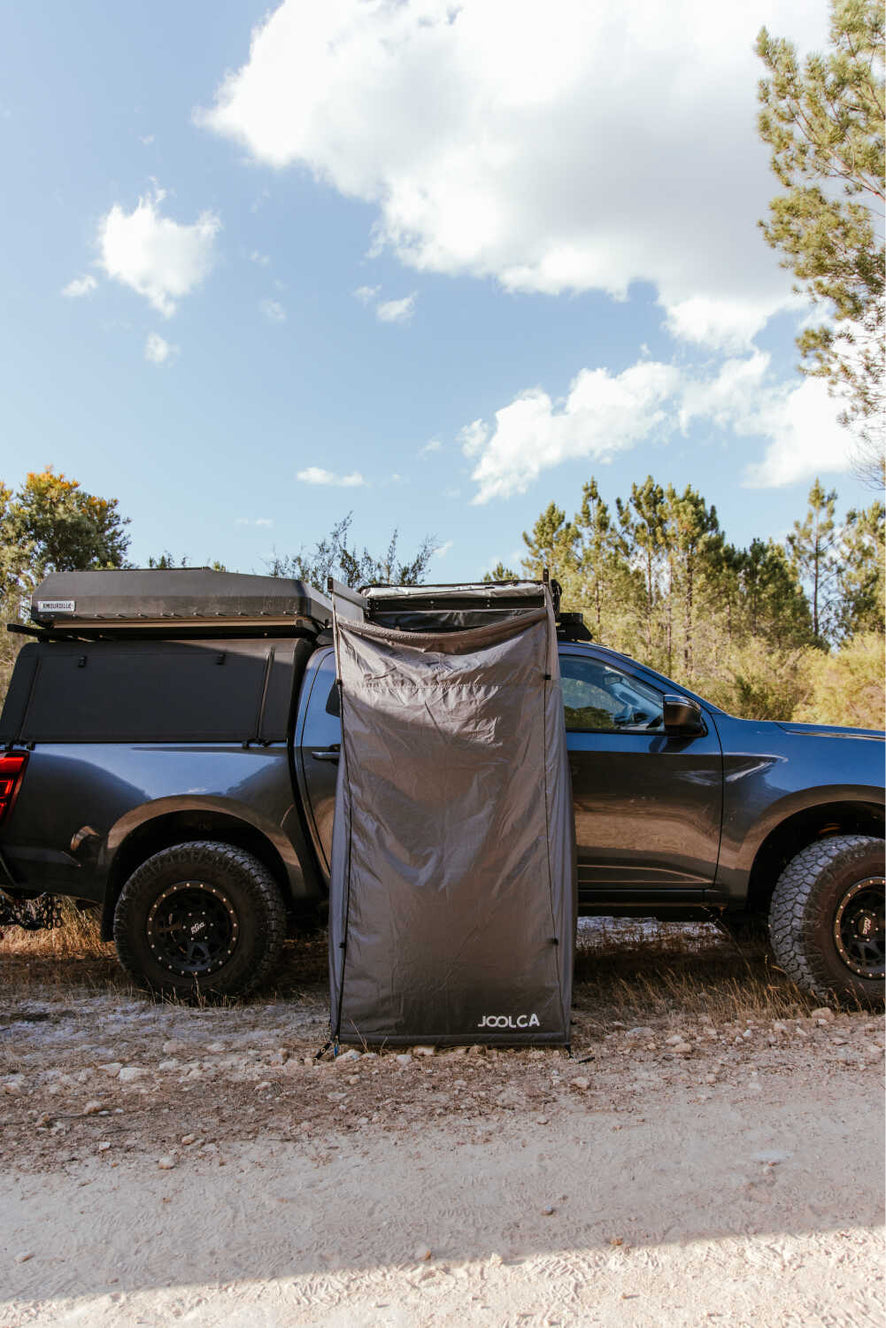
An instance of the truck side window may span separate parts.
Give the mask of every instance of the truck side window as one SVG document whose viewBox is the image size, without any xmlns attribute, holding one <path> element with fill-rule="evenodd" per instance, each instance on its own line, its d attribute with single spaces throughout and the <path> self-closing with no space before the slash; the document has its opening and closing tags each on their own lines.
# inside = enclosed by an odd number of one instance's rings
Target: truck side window
<svg viewBox="0 0 886 1328">
<path fill-rule="evenodd" d="M 562 656 L 560 661 L 566 725 L 568 731 L 628 732 L 660 728 L 662 723 L 662 698 L 656 690 L 603 662 L 576 656 Z"/>
<path fill-rule="evenodd" d="M 321 660 L 315 674 L 307 708 L 302 741 L 305 746 L 325 748 L 341 742 L 341 726 L 338 710 L 338 694 L 334 652 L 330 650 L 325 658 Z"/>
</svg>

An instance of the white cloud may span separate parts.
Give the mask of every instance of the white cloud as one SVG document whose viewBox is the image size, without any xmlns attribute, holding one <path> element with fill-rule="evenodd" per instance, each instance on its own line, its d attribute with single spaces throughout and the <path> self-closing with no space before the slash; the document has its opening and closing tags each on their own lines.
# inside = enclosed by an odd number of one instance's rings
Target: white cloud
<svg viewBox="0 0 886 1328">
<path fill-rule="evenodd" d="M 489 429 L 482 419 L 476 419 L 461 429 L 458 435 L 457 440 L 466 456 L 473 456 L 479 454 L 485 446 L 489 436 Z"/>
<path fill-rule="evenodd" d="M 268 266 L 270 263 L 270 259 L 268 255 L 264 254 L 254 249 L 250 254 L 250 261 L 261 266 Z"/>
<path fill-rule="evenodd" d="M 766 404 L 759 417 L 759 431 L 768 434 L 772 440 L 761 462 L 747 466 L 744 482 L 750 487 L 779 487 L 825 474 L 846 472 L 851 466 L 851 454 L 856 441 L 850 431 L 838 423 L 839 403 L 829 396 L 824 381 L 808 377 L 802 384 L 779 400 L 775 399 Z"/>
<path fill-rule="evenodd" d="M 421 457 L 426 457 L 438 452 L 442 449 L 442 442 L 438 439 L 431 439 L 420 448 L 418 454 Z"/>
<path fill-rule="evenodd" d="M 381 302 L 376 307 L 376 316 L 379 321 L 389 323 L 408 323 L 413 316 L 417 295 L 413 293 L 401 299 Z"/>
<path fill-rule="evenodd" d="M 144 351 L 145 359 L 154 364 L 161 365 L 167 362 L 178 353 L 179 347 L 171 344 L 158 334 L 150 333 L 147 337 Z"/>
<path fill-rule="evenodd" d="M 727 360 L 705 378 L 692 371 L 644 360 L 614 377 L 606 369 L 584 369 L 576 376 L 564 401 L 555 402 L 540 388 L 530 389 L 496 412 L 494 428 L 477 419 L 460 432 L 464 454 L 478 459 L 471 475 L 478 487 L 472 502 L 476 504 L 526 491 L 541 472 L 571 459 L 586 458 L 605 464 L 613 454 L 652 439 L 664 441 L 698 421 L 718 429 L 747 455 L 749 438 L 765 443 L 764 458 L 745 467 L 744 482 L 748 487 L 774 487 L 849 469 L 853 436 L 838 424 L 839 407 L 818 379 L 779 381 L 772 376 L 769 356 L 757 350 L 750 355 Z"/>
<path fill-rule="evenodd" d="M 81 277 L 73 279 L 62 289 L 61 294 L 66 297 L 73 298 L 79 298 L 88 295 L 97 288 L 97 283 L 96 279 L 92 274 L 87 274 Z"/>
<path fill-rule="evenodd" d="M 152 195 L 141 198 L 133 211 L 127 214 L 119 204 L 114 205 L 99 225 L 100 263 L 107 275 L 143 295 L 157 311 L 168 317 L 174 313 L 177 301 L 190 292 L 206 278 L 213 264 L 215 239 L 221 227 L 220 219 L 211 212 L 204 212 L 193 224 L 182 224 L 160 214 L 160 206 L 166 196 L 161 189 Z"/>
<path fill-rule="evenodd" d="M 301 482 L 313 485 L 329 485 L 343 487 L 363 487 L 367 482 L 360 473 L 355 471 L 344 475 L 338 475 L 321 467 L 311 466 L 297 472 L 296 478 Z"/>
<path fill-rule="evenodd" d="M 750 348 L 756 334 L 762 330 L 773 310 L 771 301 L 763 299 L 756 301 L 744 299 L 720 299 L 697 296 L 684 300 L 668 309 L 665 325 L 669 333 L 675 338 L 726 352 L 732 352 Z M 781 303 L 788 304 L 786 299 Z"/>
<path fill-rule="evenodd" d="M 440 558 L 444 558 L 454 546 L 454 540 L 447 540 L 434 550 L 433 557 Z"/>
<path fill-rule="evenodd" d="M 259 308 L 263 315 L 270 321 L 276 323 L 281 323 L 286 321 L 287 317 L 286 311 L 278 301 L 270 299 L 265 299 L 260 302 Z"/>
<path fill-rule="evenodd" d="M 354 290 L 353 294 L 355 298 L 363 304 L 367 305 L 372 302 L 381 290 L 381 286 L 373 286 L 363 285 Z"/>
<path fill-rule="evenodd" d="M 763 69 L 752 48 L 761 23 L 806 47 L 821 47 L 827 39 L 827 7 L 822 0 L 746 0 L 742 5 L 712 5 L 709 0 L 627 0 L 616 6 L 574 0 L 406 0 L 396 3 L 332 0 L 320 6 L 285 0 L 253 33 L 248 61 L 222 81 L 211 109 L 197 114 L 198 121 L 246 146 L 255 159 L 277 169 L 299 164 L 344 194 L 376 207 L 375 242 L 418 270 L 496 278 L 506 289 L 556 293 L 600 288 L 621 299 L 633 281 L 653 282 L 676 334 L 736 348 L 775 310 L 790 301 L 789 281 L 754 225 L 777 188 L 755 128 L 757 82 Z"/>
<path fill-rule="evenodd" d="M 671 403 L 680 381 L 679 370 L 661 363 L 644 361 L 613 377 L 604 369 L 583 369 L 574 380 L 566 400 L 556 405 L 541 388 L 528 389 L 495 414 L 495 426 L 481 443 L 485 426 L 478 420 L 461 432 L 464 452 L 480 458 L 472 474 L 479 487 L 473 503 L 524 492 L 542 471 L 570 459 L 587 456 L 603 462 L 649 436 L 659 425 L 672 429 L 666 409 Z"/>
<path fill-rule="evenodd" d="M 273 526 L 273 520 L 269 518 L 260 518 L 252 519 L 244 517 L 239 517 L 235 519 L 235 525 L 240 526 L 252 526 L 262 528 L 269 528 Z"/>
</svg>

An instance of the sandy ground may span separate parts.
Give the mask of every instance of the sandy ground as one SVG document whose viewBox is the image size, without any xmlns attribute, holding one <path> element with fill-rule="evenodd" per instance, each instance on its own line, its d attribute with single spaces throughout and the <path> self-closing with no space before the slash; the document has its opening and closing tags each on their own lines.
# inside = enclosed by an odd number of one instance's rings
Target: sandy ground
<svg viewBox="0 0 886 1328">
<path fill-rule="evenodd" d="M 417 1325 L 646 1325 L 664 1328 L 705 1323 L 806 1328 L 883 1324 L 883 1024 L 869 1013 L 817 1011 L 800 1002 L 729 1018 L 729 1000 L 692 996 L 655 1003 L 644 1021 L 612 1004 L 632 975 L 614 977 L 606 997 L 586 979 L 576 986 L 573 1056 L 547 1051 L 384 1054 L 316 1061 L 325 1030 L 325 992 L 316 948 L 301 977 L 273 999 L 224 1010 L 152 1004 L 124 989 L 109 960 L 65 981 L 43 964 L 5 963 L 0 1043 L 0 1326 L 45 1325 L 336 1326 Z M 642 990 L 670 981 L 668 961 L 648 956 Z"/>
</svg>

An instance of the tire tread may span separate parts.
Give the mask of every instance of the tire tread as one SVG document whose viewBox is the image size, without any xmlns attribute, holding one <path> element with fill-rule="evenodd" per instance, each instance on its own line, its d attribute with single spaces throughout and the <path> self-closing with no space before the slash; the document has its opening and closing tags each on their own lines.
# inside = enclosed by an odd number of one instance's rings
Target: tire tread
<svg viewBox="0 0 886 1328">
<path fill-rule="evenodd" d="M 119 962 L 137 986 L 153 988 L 144 973 L 132 940 L 135 913 L 139 895 L 148 889 L 157 877 L 176 865 L 192 869 L 194 856 L 202 852 L 210 856 L 254 896 L 256 904 L 263 915 L 262 930 L 265 943 L 258 962 L 238 981 L 217 994 L 242 996 L 248 994 L 269 980 L 278 965 L 287 933 L 287 919 L 285 905 L 276 881 L 266 866 L 246 850 L 218 841 L 204 840 L 185 842 L 160 851 L 143 862 L 125 882 L 115 909 L 113 931 Z M 170 981 L 169 986 L 180 994 L 186 983 Z"/>
<path fill-rule="evenodd" d="M 822 999 L 832 998 L 835 993 L 834 981 L 828 977 L 816 949 L 807 943 L 806 936 L 811 927 L 821 919 L 825 906 L 816 896 L 822 879 L 839 864 L 845 866 L 846 854 L 855 850 L 860 858 L 875 845 L 882 845 L 882 841 L 872 836 L 843 834 L 816 841 L 798 852 L 781 873 L 773 891 L 769 917 L 770 944 L 778 964 L 796 984 Z"/>
</svg>

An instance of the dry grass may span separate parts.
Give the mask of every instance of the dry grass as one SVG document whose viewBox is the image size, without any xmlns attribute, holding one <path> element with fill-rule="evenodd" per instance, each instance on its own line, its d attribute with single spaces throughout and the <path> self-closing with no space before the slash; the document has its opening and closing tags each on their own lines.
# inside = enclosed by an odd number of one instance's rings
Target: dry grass
<svg viewBox="0 0 886 1328">
<path fill-rule="evenodd" d="M 596 920 L 580 927 L 575 970 L 574 1004 L 581 1021 L 603 1025 L 617 1020 L 634 1026 L 654 1020 L 711 1017 L 715 1022 L 800 1017 L 820 1003 L 799 990 L 776 968 L 764 943 L 738 944 L 710 925 Z M 0 956 L 6 988 L 55 990 L 131 993 L 132 988 L 116 961 L 113 945 L 100 941 L 96 914 L 80 912 L 66 900 L 63 926 L 55 931 L 30 933 L 8 928 L 0 941 Z M 253 1001 L 296 1000 L 308 993 L 323 994 L 328 978 L 326 933 L 321 932 L 288 943 L 274 986 L 257 994 Z"/>
<path fill-rule="evenodd" d="M 48 930 L 28 931 L 18 927 L 4 927 L 0 933 L 0 954 L 62 959 L 103 957 L 113 953 L 113 947 L 101 941 L 98 912 L 94 910 L 81 911 L 71 899 L 61 899 L 62 926 Z"/>
<path fill-rule="evenodd" d="M 698 1018 L 706 1014 L 718 1024 L 738 1021 L 802 1017 L 821 1002 L 801 991 L 776 966 L 767 945 L 762 941 L 740 944 L 722 933 L 712 924 L 688 924 L 598 920 L 590 931 L 581 928 L 576 958 L 574 999 L 576 1008 L 606 1023 L 615 1020 L 636 1024 L 665 1017 Z"/>
</svg>

